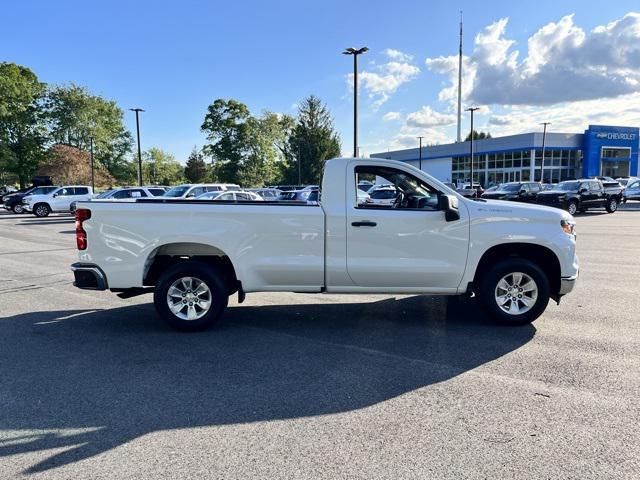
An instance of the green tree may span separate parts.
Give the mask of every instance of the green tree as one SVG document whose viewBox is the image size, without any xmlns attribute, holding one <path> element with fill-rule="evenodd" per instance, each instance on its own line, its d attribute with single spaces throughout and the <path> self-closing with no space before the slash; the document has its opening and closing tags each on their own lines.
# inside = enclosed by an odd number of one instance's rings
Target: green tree
<svg viewBox="0 0 640 480">
<path fill-rule="evenodd" d="M 203 148 L 203 152 L 212 158 L 212 179 L 219 181 L 238 183 L 244 186 L 259 186 L 276 181 L 280 170 L 278 163 L 284 161 L 284 153 L 289 133 L 293 124 L 291 117 L 270 112 L 265 112 L 259 117 L 254 117 L 245 104 L 232 99 L 217 99 L 209 106 L 201 130 L 206 133 L 208 142 Z"/>
<path fill-rule="evenodd" d="M 297 121 L 289 140 L 289 145 L 286 152 L 288 161 L 284 166 L 284 173 L 287 182 L 298 183 L 298 168 L 300 172 L 301 184 L 316 184 L 320 182 L 325 161 L 340 155 L 341 150 L 340 139 L 333 127 L 333 121 L 329 111 L 319 98 L 311 95 L 300 104 Z"/>
<path fill-rule="evenodd" d="M 25 186 L 37 169 L 46 145 L 46 125 L 42 107 L 46 86 L 38 80 L 37 76 L 28 68 L 11 63 L 2 62 L 0 66 L 0 146 L 0 165 L 18 178 L 21 187 Z"/>
<path fill-rule="evenodd" d="M 479 132 L 474 129 L 473 132 L 473 139 L 475 140 L 488 139 L 493 137 L 491 135 L 488 131 L 487 133 L 483 132 Z M 465 141 L 470 141 L 471 139 L 471 134 L 470 132 L 465 139 Z"/>
<path fill-rule="evenodd" d="M 129 180 L 131 168 L 128 164 L 127 157 L 131 150 L 132 144 L 132 137 L 124 125 L 124 112 L 114 101 L 92 94 L 84 87 L 73 84 L 67 86 L 59 86 L 52 89 L 48 95 L 47 104 L 51 130 L 51 139 L 57 143 L 69 145 L 88 152 L 91 137 L 93 138 L 95 159 L 106 167 L 112 175 L 121 180 Z"/>
<path fill-rule="evenodd" d="M 172 185 L 180 183 L 184 180 L 184 167 L 176 160 L 174 156 L 158 148 L 153 147 L 143 153 L 143 163 L 142 167 L 143 173 L 143 182 L 147 184 L 153 184 Z"/>
<path fill-rule="evenodd" d="M 201 183 L 208 180 L 210 172 L 204 158 L 203 154 L 194 147 L 194 148 L 188 158 L 184 170 L 184 175 L 189 182 L 194 183 Z"/>
</svg>

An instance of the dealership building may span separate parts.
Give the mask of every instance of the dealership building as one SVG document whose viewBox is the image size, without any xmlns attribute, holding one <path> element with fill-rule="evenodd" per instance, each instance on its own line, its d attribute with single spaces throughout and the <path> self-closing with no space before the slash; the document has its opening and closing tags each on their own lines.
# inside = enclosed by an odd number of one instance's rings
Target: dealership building
<svg viewBox="0 0 640 480">
<path fill-rule="evenodd" d="M 542 160 L 543 132 L 529 133 L 473 141 L 473 158 L 474 180 L 485 186 L 496 183 L 534 180 L 539 182 L 542 174 L 544 183 L 555 183 L 564 180 L 597 176 L 638 176 L 639 128 L 597 125 L 590 125 L 582 134 L 568 133 L 546 133 L 544 166 Z M 416 148 L 371 154 L 371 157 L 391 159 L 409 163 L 446 182 L 458 182 L 470 178 L 470 141 L 422 147 L 422 153 Z"/>
</svg>

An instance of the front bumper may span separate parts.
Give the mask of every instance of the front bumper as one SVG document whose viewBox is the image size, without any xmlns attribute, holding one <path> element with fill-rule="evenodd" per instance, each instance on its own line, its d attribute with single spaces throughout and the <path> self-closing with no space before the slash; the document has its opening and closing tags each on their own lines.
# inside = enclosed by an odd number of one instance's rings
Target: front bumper
<svg viewBox="0 0 640 480">
<path fill-rule="evenodd" d="M 565 295 L 571 292 L 574 288 L 576 282 L 578 278 L 578 274 L 570 277 L 563 277 L 561 278 L 559 295 Z"/>
<path fill-rule="evenodd" d="M 81 263 L 75 263 L 71 265 L 71 270 L 73 271 L 75 280 L 73 284 L 78 288 L 90 290 L 106 290 L 108 287 L 106 276 L 102 270 L 97 266 L 93 264 Z"/>
</svg>

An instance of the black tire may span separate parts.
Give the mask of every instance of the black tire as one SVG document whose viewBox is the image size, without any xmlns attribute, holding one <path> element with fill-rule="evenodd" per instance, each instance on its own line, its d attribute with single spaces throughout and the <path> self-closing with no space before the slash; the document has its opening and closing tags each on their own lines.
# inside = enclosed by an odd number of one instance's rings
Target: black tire
<svg viewBox="0 0 640 480">
<path fill-rule="evenodd" d="M 608 213 L 614 213 L 618 208 L 618 203 L 617 199 L 613 198 L 609 198 L 605 207 L 605 208 Z"/>
<path fill-rule="evenodd" d="M 228 290 L 224 282 L 223 277 L 215 267 L 196 261 L 189 260 L 173 265 L 161 276 L 157 283 L 154 294 L 154 305 L 160 317 L 174 329 L 182 331 L 200 331 L 211 327 L 221 318 L 228 303 Z M 173 283 L 184 277 L 191 277 L 204 283 L 210 292 L 210 306 L 208 310 L 202 317 L 191 320 L 181 318 L 171 311 L 167 297 L 169 290 Z M 198 308 L 196 304 L 193 309 Z M 189 308 L 186 304 L 184 308 Z"/>
<path fill-rule="evenodd" d="M 579 209 L 578 204 L 575 200 L 571 200 L 567 205 L 567 210 L 571 215 L 575 215 Z"/>
<path fill-rule="evenodd" d="M 25 211 L 21 204 L 17 203 L 18 204 L 14 204 L 11 209 L 15 214 L 21 214 L 25 212 Z"/>
<path fill-rule="evenodd" d="M 517 257 L 512 257 L 499 262 L 483 275 L 478 292 L 478 296 L 485 308 L 491 320 L 504 325 L 522 325 L 531 323 L 543 313 L 549 301 L 550 295 L 549 279 L 539 266 L 528 260 Z M 509 313 L 498 304 L 497 293 L 503 291 L 498 289 L 498 283 L 507 276 L 516 272 L 525 274 L 533 280 L 537 289 L 537 295 L 531 306 L 524 312 L 526 306 L 521 299 L 516 300 L 518 306 L 522 306 L 523 313 L 517 314 Z M 530 298 L 531 293 L 525 293 L 516 289 L 513 295 L 526 295 Z M 514 302 L 507 300 L 509 306 Z M 523 281 L 522 286 L 526 285 Z"/>
<path fill-rule="evenodd" d="M 39 203 L 34 206 L 33 211 L 34 215 L 37 217 L 47 217 L 51 212 L 50 206 L 45 203 Z"/>
</svg>

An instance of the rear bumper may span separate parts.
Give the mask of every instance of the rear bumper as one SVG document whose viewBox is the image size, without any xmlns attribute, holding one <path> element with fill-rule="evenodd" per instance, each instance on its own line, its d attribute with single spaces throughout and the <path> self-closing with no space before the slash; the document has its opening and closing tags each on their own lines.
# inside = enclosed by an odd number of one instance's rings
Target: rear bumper
<svg viewBox="0 0 640 480">
<path fill-rule="evenodd" d="M 74 263 L 70 267 L 74 274 L 74 286 L 81 289 L 94 290 L 106 290 L 108 287 L 107 279 L 103 271 L 97 266 L 93 264 L 79 263 Z"/>
</svg>

